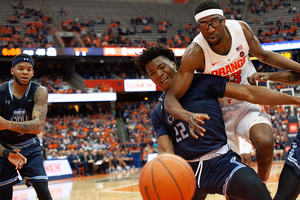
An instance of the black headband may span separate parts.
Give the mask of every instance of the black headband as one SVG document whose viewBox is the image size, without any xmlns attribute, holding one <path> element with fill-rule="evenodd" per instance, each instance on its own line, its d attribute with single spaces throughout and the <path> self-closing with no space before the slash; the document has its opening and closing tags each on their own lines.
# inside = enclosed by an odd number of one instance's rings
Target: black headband
<svg viewBox="0 0 300 200">
<path fill-rule="evenodd" d="M 13 67 L 17 64 L 21 62 L 28 62 L 32 64 L 32 66 L 34 66 L 34 62 L 31 58 L 25 57 L 20 57 L 12 61 L 12 67 Z"/>
</svg>

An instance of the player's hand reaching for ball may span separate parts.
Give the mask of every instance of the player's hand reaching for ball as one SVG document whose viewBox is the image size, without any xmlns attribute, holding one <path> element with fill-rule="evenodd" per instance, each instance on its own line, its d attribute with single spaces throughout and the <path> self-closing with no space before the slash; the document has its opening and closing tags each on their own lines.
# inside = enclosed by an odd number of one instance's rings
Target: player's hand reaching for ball
<svg viewBox="0 0 300 200">
<path fill-rule="evenodd" d="M 252 76 L 247 77 L 248 81 L 250 84 L 251 85 L 256 85 L 256 81 L 261 81 L 265 82 L 269 80 L 269 74 L 267 73 L 255 73 L 251 75 Z"/>
<path fill-rule="evenodd" d="M 195 133 L 195 132 L 199 134 L 199 135 L 203 137 L 204 136 L 204 132 L 206 132 L 206 130 L 198 124 L 202 124 L 206 123 L 202 120 L 206 119 L 209 120 L 210 118 L 207 114 L 199 113 L 191 113 L 190 117 L 189 118 L 189 127 L 190 133 L 194 138 L 198 139 L 198 137 Z"/>
</svg>

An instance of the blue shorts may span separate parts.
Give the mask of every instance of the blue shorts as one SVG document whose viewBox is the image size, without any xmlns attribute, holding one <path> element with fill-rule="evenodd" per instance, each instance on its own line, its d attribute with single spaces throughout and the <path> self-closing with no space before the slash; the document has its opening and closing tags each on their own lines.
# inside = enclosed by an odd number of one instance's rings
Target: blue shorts
<svg viewBox="0 0 300 200">
<path fill-rule="evenodd" d="M 193 199 L 204 199 L 209 194 L 216 194 L 214 193 L 220 194 L 226 196 L 232 179 L 236 172 L 242 169 L 246 168 L 250 168 L 250 167 L 242 163 L 239 155 L 231 150 L 223 155 L 207 160 L 203 162 L 200 182 L 199 186 L 198 184 L 199 172 L 195 178 L 196 180 L 196 190 Z M 189 162 L 193 170 L 195 174 L 198 168 L 199 162 Z"/>
<path fill-rule="evenodd" d="M 298 143 L 294 141 L 293 143 L 292 141 L 291 149 L 289 151 L 285 164 L 291 166 L 294 170 L 296 174 L 297 174 L 299 178 L 300 176 L 300 147 Z"/>
<path fill-rule="evenodd" d="M 42 149 L 39 143 L 35 141 L 35 143 L 28 145 L 30 146 L 23 147 L 19 153 L 20 153 L 27 158 L 27 162 L 19 171 L 20 174 L 24 180 L 24 183 L 29 187 L 31 184 L 31 182 L 46 182 L 49 180 L 48 179 L 44 165 L 44 162 L 42 154 Z M 0 157 L 0 190 L 10 187 L 20 182 L 19 178 L 18 180 L 18 175 L 14 165 L 7 159 L 1 156 Z M 13 149 L 9 147 L 8 147 L 7 149 Z"/>
</svg>

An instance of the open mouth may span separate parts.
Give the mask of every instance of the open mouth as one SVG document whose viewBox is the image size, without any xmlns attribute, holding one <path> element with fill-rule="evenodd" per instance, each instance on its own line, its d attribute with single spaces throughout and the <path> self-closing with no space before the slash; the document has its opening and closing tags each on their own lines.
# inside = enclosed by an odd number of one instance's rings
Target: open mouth
<svg viewBox="0 0 300 200">
<path fill-rule="evenodd" d="M 215 36 L 209 36 L 208 39 L 210 41 L 214 41 L 218 38 Z"/>
<path fill-rule="evenodd" d="M 163 83 L 168 82 L 166 81 L 170 78 L 167 77 L 163 79 L 162 78 L 161 83 Z"/>
<path fill-rule="evenodd" d="M 29 80 L 29 78 L 27 77 L 21 77 L 21 81 L 24 81 L 25 82 Z"/>
</svg>

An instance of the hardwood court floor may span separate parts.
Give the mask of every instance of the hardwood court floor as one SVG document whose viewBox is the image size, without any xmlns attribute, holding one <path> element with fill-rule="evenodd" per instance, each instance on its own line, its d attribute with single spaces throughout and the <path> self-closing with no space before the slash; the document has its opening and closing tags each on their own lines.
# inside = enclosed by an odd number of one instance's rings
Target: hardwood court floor
<svg viewBox="0 0 300 200">
<path fill-rule="evenodd" d="M 132 169 L 127 172 L 115 172 L 105 175 L 96 175 L 88 177 L 73 178 L 53 181 L 49 181 L 49 186 L 52 196 L 54 200 L 143 200 L 139 192 L 138 184 L 140 171 L 139 169 Z M 267 186 L 273 198 L 276 192 L 278 183 L 279 175 L 283 166 L 283 162 L 277 162 L 279 161 L 273 163 L 271 174 Z M 14 187 L 14 195 L 13 200 L 36 200 L 36 196 L 34 191 L 32 188 L 28 188 L 23 185 L 19 185 Z M 206 198 L 208 200 L 225 200 L 224 196 L 218 195 L 211 195 Z M 256 165 L 252 167 L 256 170 Z M 300 196 L 296 199 L 300 200 Z"/>
</svg>

